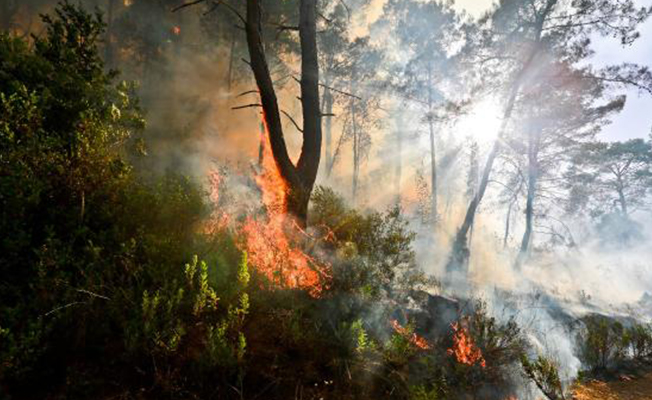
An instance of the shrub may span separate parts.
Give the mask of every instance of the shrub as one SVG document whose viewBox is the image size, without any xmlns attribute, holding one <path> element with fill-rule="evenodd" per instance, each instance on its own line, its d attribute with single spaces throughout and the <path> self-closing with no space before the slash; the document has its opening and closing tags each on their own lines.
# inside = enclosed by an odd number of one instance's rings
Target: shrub
<svg viewBox="0 0 652 400">
<path fill-rule="evenodd" d="M 549 400 L 561 400 L 565 398 L 563 388 L 559 374 L 559 369 L 557 364 L 553 361 L 541 355 L 537 356 L 536 360 L 531 361 L 525 353 L 521 357 L 521 362 L 525 376 L 533 382 Z"/>
<path fill-rule="evenodd" d="M 433 284 L 417 266 L 412 245 L 416 233 L 410 231 L 398 207 L 393 207 L 382 213 L 374 211 L 363 214 L 346 206 L 343 199 L 330 188 L 318 187 L 314 192 L 311 203 L 310 224 L 322 232 L 322 236 L 327 237 L 326 247 L 336 252 L 337 256 L 333 263 L 333 279 L 332 290 L 339 291 L 361 293 L 371 298 L 377 298 L 381 296 L 392 296 L 397 298 L 408 290 L 423 284 Z"/>
<path fill-rule="evenodd" d="M 629 346 L 630 353 L 634 359 L 641 360 L 648 358 L 652 355 L 652 327 L 649 325 L 635 324 L 625 329 L 625 337 Z"/>
<path fill-rule="evenodd" d="M 625 336 L 625 330 L 622 324 L 607 317 L 596 315 L 590 315 L 581 319 L 585 327 L 578 333 L 579 353 L 580 360 L 591 370 L 606 369 L 613 365 L 624 358 L 627 345 L 626 340 L 622 340 Z"/>
</svg>

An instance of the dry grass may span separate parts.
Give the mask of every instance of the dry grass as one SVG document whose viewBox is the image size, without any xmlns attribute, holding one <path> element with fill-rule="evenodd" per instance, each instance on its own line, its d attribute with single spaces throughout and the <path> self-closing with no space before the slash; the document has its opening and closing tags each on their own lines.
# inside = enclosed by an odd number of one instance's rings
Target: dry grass
<svg viewBox="0 0 652 400">
<path fill-rule="evenodd" d="M 595 380 L 577 386 L 573 392 L 573 400 L 652 400 L 652 373 L 648 373 L 639 378 L 631 378 L 627 376 L 621 376 L 619 380 L 606 382 Z"/>
</svg>

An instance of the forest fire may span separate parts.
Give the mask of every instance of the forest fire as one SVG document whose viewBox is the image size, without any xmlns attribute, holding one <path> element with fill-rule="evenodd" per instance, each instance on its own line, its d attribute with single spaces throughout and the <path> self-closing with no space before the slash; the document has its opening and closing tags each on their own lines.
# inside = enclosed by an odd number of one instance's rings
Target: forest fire
<svg viewBox="0 0 652 400">
<path fill-rule="evenodd" d="M 317 399 L 652 400 L 652 139 L 651 135 L 652 83 L 652 0 L 460 0 L 298 1 L 143 0 L 0 0 L 0 394 L 0 399 L 73 398 Z"/>
<path fill-rule="evenodd" d="M 407 329 L 399 324 L 397 320 L 392 320 L 391 325 L 395 332 L 403 336 L 409 340 L 413 345 L 422 350 L 427 350 L 431 349 L 431 345 L 429 344 L 427 340 L 413 332 L 411 332 Z"/>
<path fill-rule="evenodd" d="M 455 356 L 457 362 L 471 366 L 475 365 L 477 362 L 482 368 L 486 368 L 486 362 L 480 349 L 476 346 L 471 337 L 466 326 L 459 322 L 454 322 L 451 326 L 454 332 L 453 339 L 454 343 L 452 348 L 448 349 L 448 354 Z"/>
<path fill-rule="evenodd" d="M 263 155 L 261 169 L 253 175 L 255 182 L 261 193 L 261 198 L 265 211 L 264 215 L 247 215 L 243 222 L 236 222 L 224 212 L 218 210 L 213 217 L 210 229 L 215 231 L 230 227 L 241 234 L 240 248 L 247 252 L 251 265 L 274 286 L 280 288 L 293 288 L 305 290 L 313 297 L 319 297 L 323 291 L 328 277 L 327 267 L 300 249 L 300 244 L 303 236 L 292 219 L 286 212 L 287 187 L 273 159 L 267 139 L 263 147 Z M 220 189 L 223 179 L 219 172 L 213 172 L 209 178 L 211 186 L 211 200 L 215 205 L 220 199 Z"/>
</svg>

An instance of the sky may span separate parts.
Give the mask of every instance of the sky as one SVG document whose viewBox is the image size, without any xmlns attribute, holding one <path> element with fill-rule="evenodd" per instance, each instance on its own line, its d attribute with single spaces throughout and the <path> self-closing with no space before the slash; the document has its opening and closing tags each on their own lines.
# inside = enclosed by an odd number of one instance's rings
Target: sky
<svg viewBox="0 0 652 400">
<path fill-rule="evenodd" d="M 606 127 L 601 134 L 601 140 L 625 140 L 638 137 L 646 137 L 651 133 L 652 123 L 652 95 L 646 94 L 639 94 L 637 90 L 627 90 L 627 101 L 623 111 L 612 120 L 612 124 Z M 632 46 L 624 48 L 620 45 L 619 41 L 614 39 L 597 37 L 594 41 L 594 48 L 596 53 L 591 60 L 596 67 L 612 64 L 619 64 L 625 62 L 629 62 L 652 66 L 652 19 L 648 19 L 639 29 L 641 36 Z M 456 8 L 465 10 L 474 17 L 478 16 L 493 4 L 494 0 L 455 0 Z M 652 6 L 652 0 L 635 0 L 639 6 Z"/>
</svg>

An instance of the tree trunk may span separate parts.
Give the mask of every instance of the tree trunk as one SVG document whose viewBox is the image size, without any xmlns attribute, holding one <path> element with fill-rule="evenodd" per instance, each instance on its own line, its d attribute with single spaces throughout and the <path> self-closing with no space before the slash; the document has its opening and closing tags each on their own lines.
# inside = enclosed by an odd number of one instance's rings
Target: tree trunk
<svg viewBox="0 0 652 400">
<path fill-rule="evenodd" d="M 532 47 L 520 70 L 514 80 L 506 106 L 500 128 L 498 134 L 491 151 L 488 156 L 477 193 L 468 206 L 464 221 L 457 233 L 453 244 L 452 253 L 447 266 L 448 271 L 460 269 L 467 270 L 470 253 L 467 241 L 469 230 L 473 224 L 476 212 L 480 202 L 484 196 L 494 162 L 501 150 L 503 137 L 512 114 L 515 102 L 521 87 L 538 53 L 541 40 L 541 35 L 546 17 L 551 13 L 558 0 L 548 0 L 544 8 L 534 23 L 535 32 Z"/>
<path fill-rule="evenodd" d="M 494 162 L 501 150 L 501 140 L 496 140 L 487 158 L 478 189 L 475 194 L 469 205 L 463 222 L 457 233 L 453 244 L 452 253 L 447 265 L 447 270 L 449 271 L 461 269 L 466 270 L 468 266 L 468 262 L 470 254 L 468 248 L 468 233 L 473 225 L 478 206 L 483 197 L 487 187 Z M 506 127 L 508 119 L 511 117 L 513 106 L 517 91 L 513 91 L 504 114 L 500 135 Z"/>
<path fill-rule="evenodd" d="M 262 168 L 263 164 L 264 152 L 266 138 L 265 125 L 263 121 L 261 121 L 260 124 L 259 146 L 258 153 L 258 159 L 257 163 L 259 168 Z"/>
<path fill-rule="evenodd" d="M 403 121 L 401 112 L 398 113 L 396 128 L 396 152 L 395 181 L 396 205 L 400 206 L 401 204 L 402 193 L 401 192 L 402 168 L 403 125 Z"/>
<path fill-rule="evenodd" d="M 359 173 L 360 153 L 355 110 L 355 105 L 354 100 L 355 99 L 351 98 L 350 103 L 350 107 L 352 128 L 353 160 L 352 188 L 352 204 L 355 205 L 357 196 L 359 175 Z"/>
<path fill-rule="evenodd" d="M 430 145 L 431 176 L 431 218 L 433 226 L 436 225 L 438 218 L 438 212 L 437 197 L 438 191 L 436 156 L 435 138 L 433 122 L 433 116 L 432 85 L 431 68 L 429 63 L 427 72 L 428 78 L 428 121 Z"/>
<path fill-rule="evenodd" d="M 301 0 L 299 14 L 299 30 L 301 50 L 301 95 L 303 122 L 303 142 L 298 162 L 294 165 L 289 156 L 283 133 L 278 102 L 265 55 L 261 34 L 261 13 L 260 0 L 248 0 L 246 4 L 246 20 L 245 27 L 251 67 L 259 91 L 272 154 L 281 177 L 287 185 L 287 198 L 286 211 L 295 218 L 300 226 L 306 226 L 308 205 L 317 175 L 321 154 L 321 112 L 319 104 L 319 74 L 316 37 L 316 0 Z"/>
<path fill-rule="evenodd" d="M 505 221 L 505 228 L 503 240 L 503 248 L 506 248 L 509 236 L 510 231 L 510 227 L 511 215 L 513 207 L 515 203 L 515 198 L 513 198 L 510 202 L 508 208 Z"/>
<path fill-rule="evenodd" d="M 236 35 L 237 33 L 234 31 L 232 35 L 231 43 L 230 47 L 229 56 L 229 61 L 226 79 L 227 79 L 227 91 L 230 95 L 232 83 L 232 73 L 235 53 Z"/>
<path fill-rule="evenodd" d="M 333 158 L 332 151 L 332 120 L 331 116 L 333 111 L 333 97 L 331 92 L 328 88 L 324 88 L 324 102 L 325 126 L 325 163 L 327 171 L 327 177 L 331 177 L 330 176 L 332 169 Z M 326 85 L 328 87 L 328 81 Z"/>
<path fill-rule="evenodd" d="M 533 228 L 534 206 L 534 202 L 536 194 L 538 174 L 539 174 L 538 159 L 538 152 L 540 132 L 540 128 L 536 128 L 529 133 L 528 144 L 528 174 L 527 197 L 525 214 L 526 220 L 526 228 L 522 240 L 519 254 L 516 265 L 518 269 L 527 256 L 531 239 Z"/>
<path fill-rule="evenodd" d="M 623 216 L 626 217 L 628 216 L 628 208 L 626 199 L 624 193 L 621 177 L 619 175 L 618 180 L 618 184 L 617 191 L 619 198 L 619 202 L 621 206 L 621 211 Z"/>
</svg>

